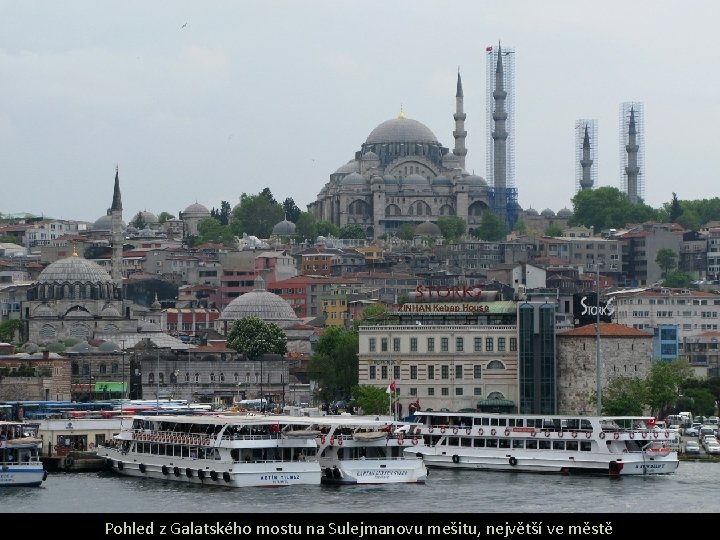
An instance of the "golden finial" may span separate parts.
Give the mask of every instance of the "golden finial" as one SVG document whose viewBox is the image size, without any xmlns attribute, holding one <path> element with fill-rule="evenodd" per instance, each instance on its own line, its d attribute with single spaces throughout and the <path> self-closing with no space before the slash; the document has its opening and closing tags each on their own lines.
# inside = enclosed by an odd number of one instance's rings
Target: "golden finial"
<svg viewBox="0 0 720 540">
<path fill-rule="evenodd" d="M 73 249 L 72 256 L 74 257 L 78 257 L 77 248 L 75 243 L 73 243 Z"/>
<path fill-rule="evenodd" d="M 401 103 L 400 112 L 398 118 L 404 119 L 406 117 L 404 112 L 402 104 Z"/>
</svg>

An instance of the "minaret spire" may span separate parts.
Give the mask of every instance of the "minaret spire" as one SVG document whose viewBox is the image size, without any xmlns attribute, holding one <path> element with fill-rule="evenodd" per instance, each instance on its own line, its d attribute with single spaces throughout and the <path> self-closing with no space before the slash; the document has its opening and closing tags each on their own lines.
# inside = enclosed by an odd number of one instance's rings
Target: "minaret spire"
<svg viewBox="0 0 720 540">
<path fill-rule="evenodd" d="M 582 168 L 582 177 L 580 184 L 582 190 L 590 190 L 593 186 L 593 182 L 591 174 L 591 168 L 593 161 L 591 158 L 591 152 L 590 139 L 588 130 L 588 126 L 586 123 L 584 131 L 584 135 L 582 149 L 582 157 L 580 161 L 580 164 Z"/>
<path fill-rule="evenodd" d="M 116 164 L 116 171 L 112 204 L 108 213 L 111 217 L 112 264 L 111 267 L 111 276 L 118 287 L 121 291 L 122 283 L 123 240 L 124 241 L 122 226 L 122 209 L 121 196 L 119 184 L 119 169 Z"/>
<path fill-rule="evenodd" d="M 508 133 L 506 127 L 508 115 L 505 109 L 505 101 L 507 94 L 504 88 L 504 76 L 502 60 L 502 49 L 499 41 L 498 46 L 495 83 L 495 88 L 493 92 L 494 108 L 492 117 L 494 122 L 494 129 L 492 133 L 493 145 L 494 175 L 493 182 L 495 195 L 494 209 L 497 215 L 503 222 L 507 222 L 507 195 L 506 191 L 507 185 L 506 173 L 507 169 L 507 143 Z"/>
<path fill-rule="evenodd" d="M 119 184 L 119 168 L 116 164 L 116 171 L 114 188 L 113 199 L 111 207 L 111 210 L 122 210 L 122 206 L 120 189 Z"/>
<path fill-rule="evenodd" d="M 627 194 L 632 203 L 639 203 L 638 188 L 638 174 L 640 170 L 638 164 L 638 156 L 639 146 L 637 143 L 637 133 L 634 106 L 630 109 L 630 116 L 628 130 L 628 144 L 626 145 L 627 159 L 627 166 L 624 168 L 627 176 Z"/>
<path fill-rule="evenodd" d="M 453 117 L 455 121 L 455 130 L 452 132 L 455 140 L 455 146 L 452 153 L 459 158 L 461 168 L 465 169 L 465 157 L 467 154 L 465 143 L 467 132 L 464 125 L 466 115 L 464 112 L 462 81 L 459 69 L 458 68 L 456 98 L 456 111 Z"/>
</svg>

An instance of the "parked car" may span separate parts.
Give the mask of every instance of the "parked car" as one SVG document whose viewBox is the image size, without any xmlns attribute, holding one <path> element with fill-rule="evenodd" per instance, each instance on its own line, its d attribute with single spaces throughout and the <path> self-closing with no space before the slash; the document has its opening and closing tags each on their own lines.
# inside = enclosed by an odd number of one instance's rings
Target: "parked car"
<svg viewBox="0 0 720 540">
<path fill-rule="evenodd" d="M 691 436 L 695 437 L 698 436 L 700 426 L 699 424 L 697 425 L 692 425 L 692 426 L 685 429 L 685 433 L 683 433 L 687 436 Z"/>
<path fill-rule="evenodd" d="M 716 442 L 712 442 L 707 444 L 705 450 L 707 454 L 713 454 L 715 455 L 720 454 L 720 443 Z"/>
<path fill-rule="evenodd" d="M 700 454 L 701 452 L 700 446 L 697 441 L 693 440 L 690 440 L 685 443 L 685 453 L 688 454 Z"/>
</svg>

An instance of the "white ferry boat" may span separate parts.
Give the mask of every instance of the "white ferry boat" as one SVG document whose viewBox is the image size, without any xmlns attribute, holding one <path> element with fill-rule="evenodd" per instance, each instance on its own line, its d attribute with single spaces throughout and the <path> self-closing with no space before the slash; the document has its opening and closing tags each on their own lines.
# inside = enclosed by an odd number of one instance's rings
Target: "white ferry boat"
<svg viewBox="0 0 720 540">
<path fill-rule="evenodd" d="M 260 415 L 191 415 L 145 416 L 132 416 L 132 422 L 115 437 L 111 445 L 98 447 L 98 455 L 106 457 L 115 472 L 130 476 L 174 481 L 202 485 L 236 487 L 267 486 L 282 486 L 304 484 L 319 485 L 321 473 L 316 457 L 317 444 L 314 436 L 300 437 L 284 437 L 283 432 L 297 430 L 297 418 Z"/>
<path fill-rule="evenodd" d="M 40 458 L 40 452 L 42 448 L 42 439 L 37 437 L 34 426 L 22 422 L 0 421 L 0 487 L 15 487 L 40 486 L 47 478 L 47 473 Z"/>
<path fill-rule="evenodd" d="M 392 423 L 371 417 L 340 415 L 311 418 L 308 429 L 315 434 L 318 446 L 318 459 L 322 472 L 321 483 L 326 484 L 378 484 L 401 483 L 425 483 L 427 476 L 427 469 L 421 458 L 411 454 L 405 454 L 404 449 L 412 446 L 412 442 L 402 433 L 396 433 Z"/>
<path fill-rule="evenodd" d="M 421 427 L 407 426 L 402 428 L 412 439 L 414 446 L 405 450 L 423 458 L 428 467 L 572 474 L 584 473 L 616 476 L 673 473 L 679 465 L 678 454 L 668 445 L 675 435 L 671 431 L 655 428 L 653 417 L 619 416 L 585 417 L 418 411 L 415 416 Z"/>
</svg>

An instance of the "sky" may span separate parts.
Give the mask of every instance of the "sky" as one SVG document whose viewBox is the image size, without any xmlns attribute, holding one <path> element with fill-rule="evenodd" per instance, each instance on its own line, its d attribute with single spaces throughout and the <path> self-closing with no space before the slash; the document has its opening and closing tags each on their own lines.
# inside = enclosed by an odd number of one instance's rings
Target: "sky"
<svg viewBox="0 0 720 540">
<path fill-rule="evenodd" d="M 280 203 L 289 196 L 304 211 L 337 168 L 352 159 L 373 128 L 401 112 L 429 127 L 444 146 L 452 149 L 457 71 L 463 80 L 468 171 L 486 177 L 485 48 L 499 43 L 515 49 L 516 184 L 520 206 L 539 210 L 569 208 L 575 192 L 574 122 L 581 118 L 598 119 L 598 185 L 621 188 L 619 110 L 621 102 L 643 102 L 645 114 L 645 202 L 656 209 L 672 199 L 716 198 L 720 73 L 718 68 L 720 3 L 712 0 L 670 1 L 484 0 L 265 0 L 261 1 L 105 0 L 37 0 L 32 2 L 0 1 L 0 214 L 26 212 L 61 219 L 96 221 L 111 205 L 115 170 L 118 166 L 125 221 L 140 211 L 175 214 L 197 201 L 212 210 L 226 200 L 234 207 L 243 193 L 256 194 L 267 186 Z"/>
</svg>

